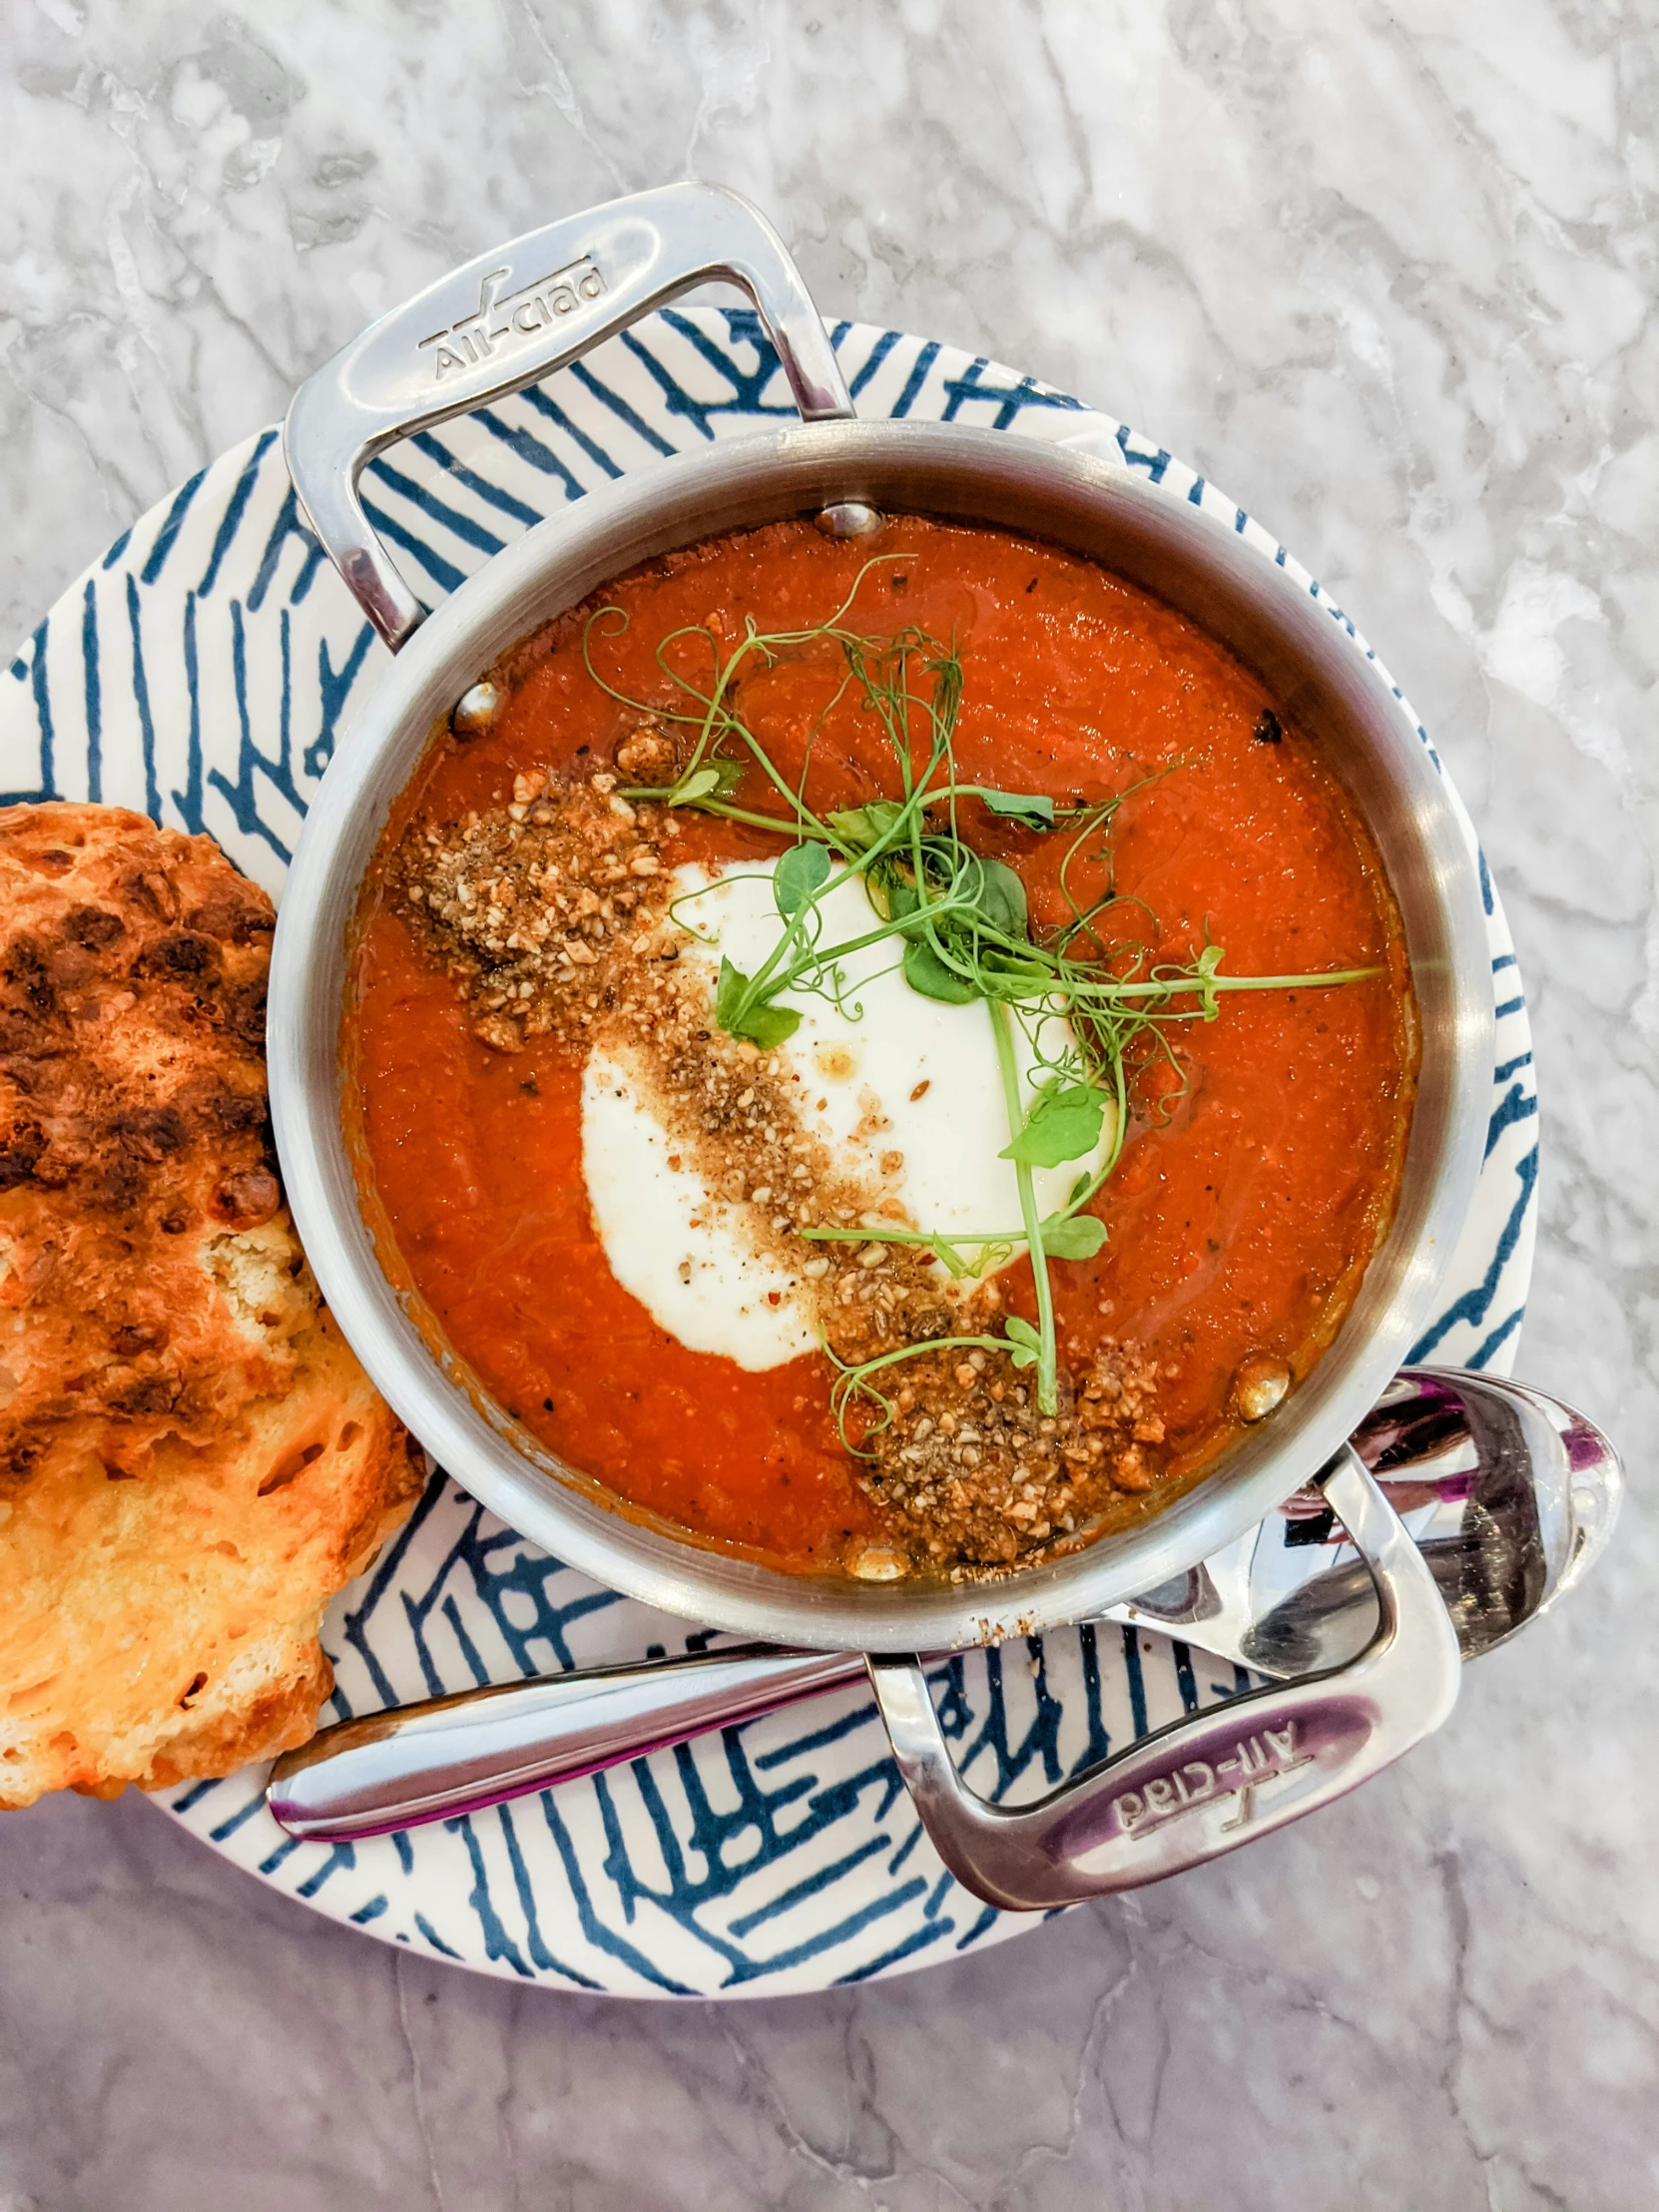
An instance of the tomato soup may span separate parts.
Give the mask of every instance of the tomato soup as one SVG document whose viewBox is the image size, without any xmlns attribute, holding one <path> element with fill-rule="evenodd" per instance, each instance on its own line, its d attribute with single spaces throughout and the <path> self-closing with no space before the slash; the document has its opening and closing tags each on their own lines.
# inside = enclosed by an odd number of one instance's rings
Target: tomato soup
<svg viewBox="0 0 1659 2212">
<path fill-rule="evenodd" d="M 996 1574 L 1157 1510 L 1310 1374 L 1339 1328 L 1391 1217 L 1413 1091 L 1414 1014 L 1394 904 L 1367 830 L 1316 743 L 1229 653 L 1171 608 L 1081 557 L 1001 531 L 898 517 L 854 544 L 792 522 L 723 537 L 648 563 L 522 644 L 491 676 L 498 704 L 439 732 L 385 834 L 357 922 L 346 1038 L 345 1122 L 382 1263 L 443 1345 L 517 1423 L 631 1510 L 788 1569 L 893 1576 Z M 948 1231 L 953 1180 L 1003 1217 Z M 862 1073 L 837 1074 L 835 1022 L 850 1024 Z"/>
</svg>

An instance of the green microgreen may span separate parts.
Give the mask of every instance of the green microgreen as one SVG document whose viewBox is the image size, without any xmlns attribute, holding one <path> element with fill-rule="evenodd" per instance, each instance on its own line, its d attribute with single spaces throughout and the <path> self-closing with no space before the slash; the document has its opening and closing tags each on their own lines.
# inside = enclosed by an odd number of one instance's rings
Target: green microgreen
<svg viewBox="0 0 1659 2212">
<path fill-rule="evenodd" d="M 767 1050 L 788 1039 L 800 1025 L 801 1015 L 798 1009 L 766 1003 L 759 998 L 754 981 L 723 956 L 720 967 L 714 1011 L 717 1024 L 732 1035 L 752 1042 Z"/>
<path fill-rule="evenodd" d="M 877 943 L 893 941 L 905 981 L 922 996 L 954 1005 L 984 1001 L 995 1041 L 1021 1218 L 1019 1230 L 945 1236 L 895 1228 L 803 1226 L 807 1240 L 882 1242 L 926 1248 L 958 1279 L 983 1273 L 1025 1245 L 1032 1271 L 1038 1321 L 1009 1318 L 1004 1337 L 960 1337 L 917 1343 L 850 1369 L 837 1361 L 832 1402 L 841 1431 L 854 1398 L 892 1418 L 872 1377 L 897 1362 L 943 1349 L 986 1348 L 1034 1370 L 1039 1410 L 1052 1415 L 1058 1403 L 1057 1345 L 1049 1262 L 1090 1259 L 1105 1241 L 1105 1226 L 1086 1210 L 1114 1168 L 1128 1127 L 1130 1066 L 1160 1054 L 1186 1086 L 1174 1039 L 1182 1023 L 1217 1020 L 1226 993 L 1344 985 L 1379 973 L 1374 966 L 1283 976 L 1229 976 L 1213 940 L 1191 961 L 1157 961 L 1148 943 L 1112 925 L 1144 902 L 1115 891 L 1108 833 L 1117 809 L 1141 784 L 1103 803 L 1073 803 L 956 780 L 954 744 L 965 679 L 958 649 L 912 626 L 881 634 L 854 625 L 851 614 L 866 577 L 899 554 L 868 560 L 829 620 L 801 629 L 763 632 L 750 617 L 734 643 L 703 626 L 671 631 L 655 651 L 671 693 L 668 706 L 628 698 L 593 666 L 592 640 L 627 630 L 625 611 L 605 606 L 589 618 L 582 649 L 594 682 L 633 711 L 695 732 L 688 760 L 673 785 L 624 787 L 622 797 L 688 808 L 773 832 L 789 841 L 773 873 L 782 934 L 753 976 L 722 958 L 713 1017 L 726 1032 L 767 1050 L 789 1038 L 802 1018 L 784 995 L 818 995 L 847 1013 L 846 960 Z M 817 649 L 839 659 L 839 681 L 809 736 L 802 772 L 792 784 L 746 720 L 740 695 L 746 675 Z M 847 693 L 886 735 L 896 791 L 820 815 L 808 800 L 813 738 Z M 1033 931 L 1021 875 L 963 834 L 962 810 L 971 807 L 1037 834 L 1073 831 L 1057 874 L 1070 916 L 1057 930 Z M 830 943 L 822 904 L 849 873 L 860 877 L 876 926 Z M 1105 1149 L 1056 1214 L 1039 1214 L 1032 1171 L 1090 1158 Z M 1086 906 L 1074 893 L 1071 871 L 1090 841 L 1106 887 Z M 757 778 L 767 806 L 738 803 Z M 676 897 L 674 914 L 706 893 Z"/>
<path fill-rule="evenodd" d="M 1084 1082 L 1064 1083 L 1051 1076 L 1040 1086 L 1025 1113 L 1024 1120 L 1000 1156 L 1031 1167 L 1053 1168 L 1091 1154 L 1100 1139 L 1106 1106 L 1105 1095 L 1096 1084 Z"/>
<path fill-rule="evenodd" d="M 787 920 L 800 910 L 825 884 L 832 866 L 824 844 L 804 840 L 788 848 L 777 861 L 774 877 L 775 898 L 780 914 Z"/>
<path fill-rule="evenodd" d="M 1026 827 L 1039 830 L 1052 830 L 1055 825 L 1055 802 L 1051 796 L 1012 794 L 979 788 L 977 795 L 992 815 L 1014 820 Z"/>
</svg>

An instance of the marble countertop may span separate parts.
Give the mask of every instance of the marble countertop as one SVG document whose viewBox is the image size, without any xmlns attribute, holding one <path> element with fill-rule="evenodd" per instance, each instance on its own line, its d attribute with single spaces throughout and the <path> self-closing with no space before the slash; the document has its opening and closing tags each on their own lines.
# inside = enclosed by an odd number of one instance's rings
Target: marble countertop
<svg viewBox="0 0 1659 2212">
<path fill-rule="evenodd" d="M 1649 1444 L 1659 1425 L 1659 917 L 1653 885 L 1659 827 L 1659 330 L 1654 321 L 1659 66 L 1651 9 L 1614 0 L 988 0 L 441 6 L 441 0 L 15 0 L 0 22 L 0 93 L 10 185 L 0 209 L 0 606 L 20 636 L 89 558 L 177 479 L 282 408 L 295 381 L 366 319 L 494 240 L 607 196 L 685 175 L 735 184 L 775 215 L 825 309 L 923 330 L 1008 359 L 1133 422 L 1219 479 L 1350 603 L 1418 706 L 1479 822 L 1530 985 L 1544 1114 L 1543 1232 L 1518 1372 L 1583 1403 L 1627 1448 L 1633 1489 L 1616 1548 L 1577 1601 L 1471 1673 L 1453 1727 L 1354 1800 L 1181 1882 L 1079 1913 L 981 1958 L 816 1999 L 673 2007 L 523 1992 L 378 1947 L 261 1889 L 136 1799 L 56 1802 L 0 1821 L 0 2212 L 291 2212 L 866 2208 L 866 2212 L 1285 2212 L 1630 2207 L 1659 2200 L 1659 1825 L 1646 1620 L 1659 1569 Z"/>
</svg>

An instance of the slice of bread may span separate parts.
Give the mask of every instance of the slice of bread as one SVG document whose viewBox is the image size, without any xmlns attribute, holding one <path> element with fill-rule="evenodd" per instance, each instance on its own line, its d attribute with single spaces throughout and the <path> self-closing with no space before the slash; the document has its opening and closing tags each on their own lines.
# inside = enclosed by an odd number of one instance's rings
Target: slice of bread
<svg viewBox="0 0 1659 2212">
<path fill-rule="evenodd" d="M 269 1134 L 262 1044 L 272 907 L 206 837 L 187 838 L 122 810 L 54 805 L 0 810 L 0 1809 L 64 1786 L 102 1795 L 224 1773 L 306 1739 L 332 1680 L 316 1634 L 328 1598 L 366 1565 L 418 1495 L 422 1472 L 406 1437 L 321 1306 L 282 1205 Z"/>
</svg>

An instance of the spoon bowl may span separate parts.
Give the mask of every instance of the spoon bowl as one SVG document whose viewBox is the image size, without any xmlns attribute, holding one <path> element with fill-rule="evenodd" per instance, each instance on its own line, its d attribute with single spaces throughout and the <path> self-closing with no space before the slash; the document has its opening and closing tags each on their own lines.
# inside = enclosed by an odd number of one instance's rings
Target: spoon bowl
<svg viewBox="0 0 1659 2212">
<path fill-rule="evenodd" d="M 1467 1661 L 1497 1647 L 1580 1582 L 1610 1538 L 1622 1495 L 1621 1463 L 1609 1440 L 1579 1411 L 1525 1384 L 1472 1372 L 1403 1369 L 1351 1439 L 1356 1451 L 1380 1483 L 1430 1567 Z M 1373 1579 L 1318 1488 L 1310 1484 L 1262 1523 L 1185 1575 L 1115 1610 L 1113 1616 L 1175 1634 L 1271 1678 L 1285 1679 L 1352 1661 L 1376 1633 L 1378 1613 Z"/>
</svg>

